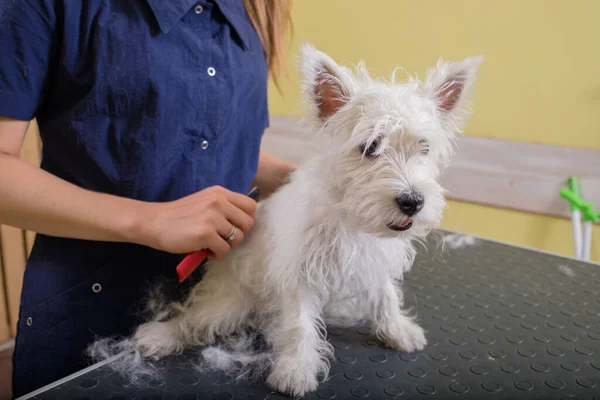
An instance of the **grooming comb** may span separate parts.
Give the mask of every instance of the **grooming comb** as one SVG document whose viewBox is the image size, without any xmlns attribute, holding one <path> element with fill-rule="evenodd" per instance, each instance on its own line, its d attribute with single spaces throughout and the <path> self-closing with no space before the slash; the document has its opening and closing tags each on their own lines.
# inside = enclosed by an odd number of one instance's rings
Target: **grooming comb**
<svg viewBox="0 0 600 400">
<path fill-rule="evenodd" d="M 197 268 L 204 265 L 208 261 L 207 257 L 209 253 L 209 249 L 203 249 L 188 254 L 179 264 L 176 269 L 177 275 L 178 273 L 180 283 L 187 279 L 192 272 Z M 260 196 L 258 187 L 254 187 L 247 195 L 249 197 L 253 199 L 258 202 L 259 196 Z"/>
</svg>

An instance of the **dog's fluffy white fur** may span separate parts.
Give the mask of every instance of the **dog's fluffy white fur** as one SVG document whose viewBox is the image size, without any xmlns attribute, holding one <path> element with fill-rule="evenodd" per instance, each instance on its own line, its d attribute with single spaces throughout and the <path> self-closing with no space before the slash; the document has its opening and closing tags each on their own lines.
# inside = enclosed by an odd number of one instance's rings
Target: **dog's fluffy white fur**
<svg viewBox="0 0 600 400">
<path fill-rule="evenodd" d="M 411 77 L 402 82 L 371 79 L 362 62 L 353 70 L 339 65 L 328 56 L 309 45 L 303 45 L 301 60 L 304 96 L 309 105 L 307 131 L 318 145 L 291 176 L 288 183 L 260 205 L 253 228 L 242 244 L 231 252 L 226 260 L 209 264 L 202 280 L 167 319 L 157 320 L 140 325 L 131 341 L 140 355 L 155 359 L 180 352 L 187 348 L 214 344 L 219 339 L 243 338 L 241 343 L 248 342 L 245 330 L 251 328 L 261 333 L 269 346 L 269 356 L 249 355 L 237 348 L 232 352 L 212 347 L 204 351 L 205 359 L 227 369 L 246 358 L 269 360 L 270 371 L 266 381 L 271 388 L 290 395 L 301 396 L 316 389 L 320 378 L 327 376 L 332 349 L 325 336 L 325 323 L 347 317 L 370 319 L 377 336 L 389 347 L 407 352 L 423 349 L 427 342 L 424 331 L 403 309 L 402 294 L 398 282 L 410 268 L 416 251 L 414 245 L 439 224 L 445 204 L 444 191 L 439 182 L 439 176 L 450 160 L 454 150 L 454 139 L 470 113 L 467 106 L 481 58 L 476 56 L 457 63 L 438 62 L 423 81 Z M 420 194 L 424 202 L 419 212 L 405 212 L 400 200 L 403 195 Z"/>
</svg>

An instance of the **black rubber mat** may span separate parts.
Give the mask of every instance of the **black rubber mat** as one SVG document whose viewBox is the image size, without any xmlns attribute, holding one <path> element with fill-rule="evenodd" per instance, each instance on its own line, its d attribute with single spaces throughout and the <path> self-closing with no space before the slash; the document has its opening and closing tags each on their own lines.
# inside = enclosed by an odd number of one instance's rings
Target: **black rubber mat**
<svg viewBox="0 0 600 400">
<path fill-rule="evenodd" d="M 421 324 L 427 331 L 429 345 L 421 352 L 406 354 L 383 348 L 364 326 L 351 329 L 330 329 L 330 339 L 337 349 L 329 380 L 307 399 L 593 399 L 600 400 L 600 266 L 580 262 L 478 239 L 472 246 L 439 254 L 438 250 L 419 255 L 412 271 L 405 279 L 406 303 L 414 306 Z M 263 383 L 235 382 L 224 376 L 203 374 L 185 366 L 189 356 L 167 359 L 168 371 L 164 384 L 142 390 L 124 387 L 118 377 L 101 367 L 33 398 L 38 399 L 166 399 L 264 400 L 288 398 L 270 391 Z"/>
</svg>

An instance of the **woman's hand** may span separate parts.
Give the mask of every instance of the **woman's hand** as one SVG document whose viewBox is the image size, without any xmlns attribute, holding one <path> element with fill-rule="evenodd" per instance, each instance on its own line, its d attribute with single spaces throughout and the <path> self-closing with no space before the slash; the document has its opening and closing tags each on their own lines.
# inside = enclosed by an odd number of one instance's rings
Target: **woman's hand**
<svg viewBox="0 0 600 400">
<path fill-rule="evenodd" d="M 175 201 L 164 203 L 145 203 L 143 208 L 138 215 L 139 219 L 137 235 L 139 243 L 156 249 L 174 253 L 186 253 L 207 248 L 210 252 L 209 258 L 219 260 L 225 258 L 229 251 L 241 243 L 247 233 L 253 226 L 256 207 L 256 202 L 252 199 L 241 194 L 235 193 L 221 187 L 215 186 L 200 191 L 196 193 Z M 234 239 L 230 241 L 223 239 L 232 231 L 232 224 L 237 228 Z"/>
</svg>

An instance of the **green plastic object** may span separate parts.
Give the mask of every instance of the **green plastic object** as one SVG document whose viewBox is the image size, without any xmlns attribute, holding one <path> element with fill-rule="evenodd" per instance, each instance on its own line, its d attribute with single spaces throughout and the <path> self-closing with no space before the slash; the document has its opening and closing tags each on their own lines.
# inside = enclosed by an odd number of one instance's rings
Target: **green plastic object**
<svg viewBox="0 0 600 400">
<path fill-rule="evenodd" d="M 582 219 L 585 221 L 597 222 L 600 218 L 600 213 L 596 213 L 594 209 L 594 205 L 590 203 L 584 201 L 580 198 L 578 188 L 578 180 L 574 177 L 570 177 L 568 183 L 568 188 L 560 188 L 559 195 L 570 203 L 572 211 L 579 210 L 582 215 Z"/>
<path fill-rule="evenodd" d="M 568 178 L 568 187 L 571 192 L 578 196 L 579 196 L 579 187 L 578 180 L 576 177 L 572 176 Z M 571 211 L 573 211 L 577 210 L 577 207 L 571 202 L 570 201 Z"/>
</svg>

